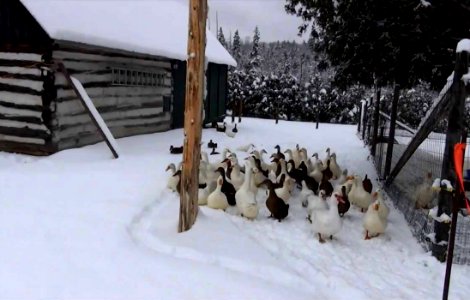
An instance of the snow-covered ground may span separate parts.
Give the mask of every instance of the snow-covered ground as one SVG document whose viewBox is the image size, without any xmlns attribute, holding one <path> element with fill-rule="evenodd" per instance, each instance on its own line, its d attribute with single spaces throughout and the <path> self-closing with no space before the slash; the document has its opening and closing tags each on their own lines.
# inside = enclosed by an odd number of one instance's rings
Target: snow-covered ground
<svg viewBox="0 0 470 300">
<path fill-rule="evenodd" d="M 180 155 L 170 155 L 168 149 L 171 144 L 180 146 L 182 142 L 182 129 L 168 132 L 127 138 L 118 140 L 122 156 L 115 161 L 104 143 L 62 152 L 47 158 L 42 158 L 0 153 L 0 299 L 268 299 L 440 299 L 445 266 L 423 251 L 412 236 L 402 215 L 392 208 L 386 233 L 378 238 L 367 241 L 363 239 L 362 214 L 354 209 L 345 216 L 343 228 L 334 240 L 321 245 L 311 231 L 304 209 L 296 198 L 292 199 L 288 218 L 281 223 L 268 218 L 262 191 L 257 195 L 262 208 L 256 221 L 248 221 L 237 216 L 202 207 L 195 227 L 187 233 L 177 234 L 178 196 L 165 189 L 167 175 L 164 170 L 167 164 L 181 160 Z M 251 142 L 272 152 L 275 144 L 291 148 L 298 142 L 312 153 L 318 151 L 322 156 L 327 145 L 337 153 L 339 165 L 363 176 L 366 172 L 375 179 L 374 167 L 367 159 L 368 153 L 355 134 L 356 126 L 328 125 L 322 123 L 317 131 L 314 124 L 282 121 L 276 126 L 273 121 L 244 118 L 237 137 L 232 139 L 212 129 L 204 130 L 203 140 L 218 142 L 220 151 L 223 147 L 233 148 Z M 470 293 L 468 281 L 469 267 L 454 265 L 450 299 L 466 299 Z M 240 159 L 247 154 L 237 153 Z"/>
</svg>

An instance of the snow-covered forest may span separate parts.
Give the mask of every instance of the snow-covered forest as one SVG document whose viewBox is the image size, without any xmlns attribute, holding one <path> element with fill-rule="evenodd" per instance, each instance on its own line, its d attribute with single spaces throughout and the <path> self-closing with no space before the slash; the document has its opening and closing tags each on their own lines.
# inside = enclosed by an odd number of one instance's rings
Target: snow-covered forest
<svg viewBox="0 0 470 300">
<path fill-rule="evenodd" d="M 452 4 L 437 3 L 432 5 L 425 1 L 398 6 L 405 11 L 409 11 L 410 5 L 414 5 L 413 15 L 388 16 L 387 11 L 392 11 L 400 4 L 381 5 L 371 4 L 367 12 L 347 1 L 340 2 L 334 9 L 326 3 L 322 4 L 299 0 L 288 0 L 285 8 L 288 13 L 301 17 L 304 22 L 300 29 L 304 36 L 308 36 L 308 41 L 301 43 L 285 41 L 263 43 L 263 34 L 256 26 L 251 37 L 240 37 L 237 30 L 228 37 L 223 28 L 219 28 L 218 37 L 221 42 L 237 61 L 238 67 L 229 71 L 229 104 L 243 102 L 243 113 L 250 116 L 296 120 L 341 123 L 353 123 L 357 121 L 360 101 L 371 98 L 374 93 L 374 77 L 382 91 L 382 110 L 389 111 L 393 94 L 393 84 L 401 84 L 398 114 L 399 120 L 413 127 L 417 126 L 453 68 L 453 55 L 448 46 L 456 43 L 449 40 L 446 27 L 435 23 L 438 10 L 460 13 Z M 374 25 L 367 23 L 377 17 L 382 14 L 385 23 L 377 29 L 388 31 L 388 35 L 380 36 L 374 44 L 368 43 L 372 33 L 365 29 L 358 32 L 356 26 L 366 26 L 374 31 Z M 423 30 L 433 30 L 441 40 L 422 34 Z M 451 30 L 457 35 L 462 34 L 459 26 Z M 407 54 L 400 50 L 406 46 L 413 50 Z M 399 39 L 392 35 L 406 31 L 402 37 L 398 34 Z M 418 40 L 429 45 L 423 48 Z M 362 15 L 359 21 L 355 21 L 357 15 Z M 460 22 L 458 18 L 448 22 Z M 337 32 L 348 32 L 345 36 Z M 316 20 L 314 15 L 323 16 Z M 335 27 L 327 26 L 335 23 Z"/>
</svg>

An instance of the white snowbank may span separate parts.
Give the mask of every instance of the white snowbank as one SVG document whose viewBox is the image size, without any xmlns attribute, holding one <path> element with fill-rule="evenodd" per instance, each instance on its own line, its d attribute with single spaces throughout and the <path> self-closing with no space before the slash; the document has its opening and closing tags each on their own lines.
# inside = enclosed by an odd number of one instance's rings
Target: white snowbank
<svg viewBox="0 0 470 300">
<path fill-rule="evenodd" d="M 292 199 L 288 218 L 281 223 L 267 218 L 268 211 L 263 207 L 258 218 L 252 221 L 203 207 L 194 228 L 188 232 L 177 235 L 178 197 L 164 188 L 168 174 L 164 171 L 167 163 L 181 161 L 181 155 L 169 155 L 168 146 L 182 144 L 183 130 L 119 139 L 122 155 L 119 160 L 109 160 L 109 151 L 104 143 L 61 152 L 45 158 L 0 153 L 0 283 L 0 298 L 6 299 L 307 299 L 437 299 L 441 294 L 445 266 L 423 251 L 412 236 L 404 217 L 386 200 L 391 209 L 386 234 L 365 242 L 362 224 L 363 213 L 353 208 L 346 214 L 342 231 L 331 241 L 321 245 L 313 234 L 297 195 Z M 322 158 L 328 145 L 337 153 L 338 163 L 353 172 L 375 178 L 374 166 L 367 159 L 368 151 L 356 137 L 356 126 L 320 124 L 318 131 L 313 123 L 284 122 L 274 125 L 274 121 L 244 118 L 236 138 L 232 139 L 212 129 L 203 130 L 203 141 L 207 143 L 210 139 L 219 144 L 219 150 L 228 147 L 233 149 L 250 142 L 271 152 L 277 143 L 284 149 L 299 143 L 312 153 L 316 151 Z M 450 294 L 450 299 L 466 299 L 470 292 L 468 281 L 469 266 L 454 265 Z M 259 203 L 264 204 L 265 196 L 259 192 Z M 237 152 L 241 161 L 247 153 Z"/>
<path fill-rule="evenodd" d="M 188 6 L 182 3 L 170 0 L 146 1 L 116 0 L 69 0 L 65 1 L 55 0 L 20 0 L 27 8 L 52 39 L 70 41 L 152 55 L 156 55 L 185 61 L 187 57 L 187 45 L 189 10 Z M 207 38 L 206 55 L 210 62 L 236 66 L 236 62 L 227 51 L 212 34 L 208 29 Z"/>
</svg>

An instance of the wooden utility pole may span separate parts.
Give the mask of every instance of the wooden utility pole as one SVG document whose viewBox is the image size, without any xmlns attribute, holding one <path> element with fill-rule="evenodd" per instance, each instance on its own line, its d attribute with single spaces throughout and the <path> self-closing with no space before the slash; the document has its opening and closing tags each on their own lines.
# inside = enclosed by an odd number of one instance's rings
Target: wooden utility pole
<svg viewBox="0 0 470 300">
<path fill-rule="evenodd" d="M 180 196 L 180 209 L 178 231 L 183 232 L 189 230 L 195 222 L 198 214 L 198 178 L 200 159 L 200 144 L 202 132 L 202 108 L 204 89 L 204 77 L 206 34 L 207 4 L 207 0 L 189 0 L 189 22 L 188 45 L 188 54 L 186 80 L 185 107 L 183 166 Z"/>
</svg>

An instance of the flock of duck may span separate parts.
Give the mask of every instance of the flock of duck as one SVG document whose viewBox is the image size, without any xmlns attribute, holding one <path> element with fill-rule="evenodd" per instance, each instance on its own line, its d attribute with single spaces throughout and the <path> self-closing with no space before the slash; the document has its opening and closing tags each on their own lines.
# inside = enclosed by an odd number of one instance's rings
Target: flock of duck
<svg viewBox="0 0 470 300">
<path fill-rule="evenodd" d="M 326 148 L 326 155 L 320 159 L 317 153 L 309 156 L 306 148 L 302 148 L 298 144 L 295 148 L 282 151 L 279 145 L 275 146 L 276 151 L 270 157 L 270 161 L 266 162 L 264 158 L 267 150 L 257 150 L 252 143 L 235 149 L 249 154 L 241 164 L 236 153 L 228 148 L 224 149 L 219 160 L 215 162 L 210 162 L 208 153 L 202 150 L 199 173 L 199 184 L 198 203 L 214 209 L 226 210 L 230 206 L 237 207 L 240 215 L 245 218 L 252 220 L 258 217 L 263 200 L 270 213 L 270 218 L 274 218 L 280 222 L 288 216 L 290 201 L 294 201 L 292 195 L 298 194 L 303 207 L 306 208 L 307 218 L 320 242 L 324 243 L 326 237 L 331 239 L 341 230 L 343 222 L 342 218 L 349 210 L 352 205 L 364 212 L 363 223 L 365 231 L 365 240 L 377 236 L 384 232 L 387 226 L 389 209 L 385 203 L 380 190 L 372 193 L 373 188 L 372 183 L 366 176 L 363 180 L 359 175 L 348 175 L 348 169 L 342 170 L 338 163 L 336 154 Z M 173 163 L 167 167 L 166 171 L 171 171 L 171 175 L 168 180 L 167 187 L 173 191 L 180 192 L 181 162 L 177 168 Z M 266 191 L 258 198 L 258 190 Z M 212 140 L 208 143 L 214 149 Z"/>
</svg>

